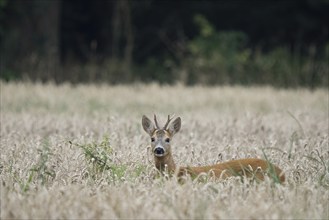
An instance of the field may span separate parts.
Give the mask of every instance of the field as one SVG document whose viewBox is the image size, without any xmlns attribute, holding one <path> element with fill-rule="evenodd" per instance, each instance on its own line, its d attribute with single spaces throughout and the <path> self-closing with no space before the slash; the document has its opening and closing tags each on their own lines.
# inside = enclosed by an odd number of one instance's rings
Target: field
<svg viewBox="0 0 329 220">
<path fill-rule="evenodd" d="M 0 139 L 1 219 L 206 219 L 329 219 L 329 142 L 328 138 L 329 109 L 328 90 L 322 89 L 311 91 L 302 89 L 294 90 L 281 90 L 268 87 L 197 87 L 146 85 L 118 86 L 96 85 L 62 85 L 1 82 L 1 134 Z M 287 182 L 282 185 L 273 183 L 269 178 L 260 183 L 241 181 L 238 177 L 225 180 L 216 180 L 205 177 L 187 180 L 185 184 L 179 184 L 175 178 L 169 179 L 156 175 L 152 155 L 148 148 L 150 139 L 141 126 L 142 114 L 151 117 L 156 112 L 161 123 L 169 113 L 182 117 L 182 129 L 174 138 L 172 144 L 174 159 L 178 165 L 206 165 L 238 158 L 256 157 L 267 158 L 285 171 Z"/>
</svg>

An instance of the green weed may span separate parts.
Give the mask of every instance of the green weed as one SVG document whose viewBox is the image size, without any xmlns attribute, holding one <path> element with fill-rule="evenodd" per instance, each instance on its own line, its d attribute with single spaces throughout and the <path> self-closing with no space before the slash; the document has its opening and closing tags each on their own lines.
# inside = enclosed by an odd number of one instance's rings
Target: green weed
<svg viewBox="0 0 329 220">
<path fill-rule="evenodd" d="M 24 181 L 19 181 L 21 186 L 21 188 L 24 193 L 28 191 L 32 182 L 35 178 L 39 180 L 41 180 L 41 185 L 45 185 L 49 180 L 49 178 L 55 178 L 55 174 L 54 170 L 49 167 L 48 162 L 49 158 L 52 154 L 50 151 L 49 145 L 49 140 L 45 139 L 42 145 L 42 149 L 38 149 L 39 157 L 39 159 L 37 163 L 30 169 L 29 170 L 29 174 L 27 179 L 25 183 Z"/>
<path fill-rule="evenodd" d="M 268 168 L 267 173 L 268 173 L 270 178 L 272 179 L 274 183 L 276 183 L 281 184 L 280 179 L 275 170 L 275 169 L 274 165 L 270 162 L 263 148 L 262 151 L 263 152 L 264 158 L 267 163 Z"/>
<path fill-rule="evenodd" d="M 94 143 L 80 144 L 76 144 L 79 148 L 83 150 L 84 155 L 89 165 L 89 176 L 94 180 L 101 178 L 105 178 L 108 182 L 121 181 L 126 178 L 135 178 L 141 175 L 146 169 L 146 166 L 136 164 L 132 170 L 128 169 L 127 164 L 117 164 L 114 162 L 115 156 L 113 149 L 107 136 L 104 136 L 100 143 L 92 142 Z"/>
</svg>

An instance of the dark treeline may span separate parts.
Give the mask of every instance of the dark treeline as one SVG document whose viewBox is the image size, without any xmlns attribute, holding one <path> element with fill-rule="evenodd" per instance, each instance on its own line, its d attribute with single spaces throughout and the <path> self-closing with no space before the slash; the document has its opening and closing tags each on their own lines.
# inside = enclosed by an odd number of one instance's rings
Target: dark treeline
<svg viewBox="0 0 329 220">
<path fill-rule="evenodd" d="M 0 0 L 1 78 L 8 80 L 28 79 L 33 81 L 80 82 L 94 82 L 127 83 L 136 81 L 169 83 L 180 82 L 187 84 L 243 84 L 247 85 L 260 84 L 269 84 L 286 87 L 305 86 L 309 87 L 328 86 L 328 55 L 329 51 L 328 28 L 329 0 L 279 0 L 257 1 L 219 0 L 188 1 L 140 0 L 97 1 L 85 0 L 74 1 L 58 0 Z"/>
</svg>

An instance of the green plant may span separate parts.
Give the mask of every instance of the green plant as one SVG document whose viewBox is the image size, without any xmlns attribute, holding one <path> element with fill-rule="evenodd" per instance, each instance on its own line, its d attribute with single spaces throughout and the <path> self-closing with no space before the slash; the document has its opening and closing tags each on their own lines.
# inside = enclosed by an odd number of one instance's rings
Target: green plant
<svg viewBox="0 0 329 220">
<path fill-rule="evenodd" d="M 270 178 L 272 179 L 274 183 L 280 184 L 280 179 L 275 170 L 275 169 L 274 165 L 270 162 L 263 148 L 262 150 L 263 154 L 266 162 L 267 162 L 268 166 L 268 170 L 267 173 L 268 173 Z"/>
<path fill-rule="evenodd" d="M 91 176 L 92 178 L 96 178 L 99 174 L 105 171 L 112 169 L 111 165 L 112 159 L 112 155 L 113 151 L 109 141 L 108 137 L 104 136 L 101 142 L 99 143 L 77 144 L 76 145 L 80 148 L 82 149 L 86 159 L 91 166 L 91 171 L 92 175 Z M 72 144 L 72 142 L 69 143 Z"/>
<path fill-rule="evenodd" d="M 188 73 L 187 82 L 189 84 L 199 83 L 208 84 L 223 84 L 228 83 L 241 82 L 241 77 L 240 73 L 244 71 L 246 66 L 250 59 L 251 55 L 251 51 L 246 48 L 247 40 L 247 35 L 242 32 L 234 31 L 230 31 L 220 32 L 216 31 L 212 24 L 209 23 L 203 15 L 196 15 L 194 20 L 199 29 L 200 35 L 188 42 L 188 48 L 190 55 L 182 61 L 183 65 L 187 68 Z"/>
<path fill-rule="evenodd" d="M 42 145 L 42 149 L 38 149 L 39 157 L 39 159 L 37 163 L 30 169 L 29 170 L 29 174 L 28 178 L 26 182 L 20 181 L 21 183 L 21 188 L 23 192 L 27 192 L 28 191 L 33 180 L 36 178 L 41 181 L 41 185 L 44 185 L 48 182 L 49 178 L 55 178 L 55 172 L 49 167 L 48 162 L 49 158 L 52 154 L 50 151 L 49 144 L 49 140 L 45 139 Z"/>
<path fill-rule="evenodd" d="M 105 177 L 109 182 L 116 181 L 121 181 L 124 177 L 135 178 L 141 175 L 145 171 L 146 167 L 143 165 L 138 164 L 133 167 L 133 169 L 129 169 L 126 164 L 118 164 L 114 163 L 114 159 L 115 155 L 113 153 L 113 149 L 107 136 L 104 136 L 100 143 L 92 142 L 94 143 L 80 144 L 75 145 L 82 149 L 88 164 L 89 164 L 89 175 L 94 181 L 101 177 Z"/>
</svg>

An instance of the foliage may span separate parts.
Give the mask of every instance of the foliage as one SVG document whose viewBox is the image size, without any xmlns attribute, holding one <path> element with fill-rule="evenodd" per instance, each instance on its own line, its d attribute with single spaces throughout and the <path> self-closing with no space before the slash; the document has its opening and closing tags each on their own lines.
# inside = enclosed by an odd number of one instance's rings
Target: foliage
<svg viewBox="0 0 329 220">
<path fill-rule="evenodd" d="M 29 174 L 27 180 L 21 180 L 20 182 L 22 191 L 26 193 L 29 189 L 31 183 L 36 180 L 40 180 L 42 185 L 48 184 L 50 182 L 48 178 L 53 179 L 55 178 L 55 173 L 53 169 L 49 166 L 48 162 L 49 158 L 52 154 L 50 151 L 49 142 L 48 140 L 44 140 L 42 147 L 42 149 L 38 149 L 39 157 L 39 159 L 37 163 L 29 170 Z"/>
<path fill-rule="evenodd" d="M 97 143 L 93 142 L 94 143 L 80 144 L 74 144 L 77 146 L 82 149 L 86 159 L 87 163 L 90 165 L 89 170 L 86 174 L 90 178 L 95 181 L 105 177 L 108 182 L 122 181 L 126 178 L 135 178 L 139 176 L 145 170 L 145 166 L 139 165 L 135 165 L 133 170 L 128 170 L 128 166 L 125 164 L 116 164 L 114 161 L 116 156 L 113 154 L 113 150 L 110 144 L 109 138 L 106 136 L 104 136 L 101 142 Z M 70 144 L 73 144 L 71 141 Z"/>
<path fill-rule="evenodd" d="M 241 1 L 234 3 L 228 0 L 222 1 L 163 1 L 145 0 L 137 2 L 125 0 L 115 1 L 83 1 L 78 3 L 74 1 L 0 0 L 0 52 L 1 60 L 0 65 L 1 73 L 0 78 L 7 81 L 27 81 L 86 83 L 90 82 L 116 84 L 139 82 L 158 82 L 162 84 L 182 83 L 188 85 L 200 84 L 205 85 L 224 85 L 228 84 L 249 85 L 268 84 L 279 87 L 307 87 L 311 88 L 328 86 L 328 35 L 327 26 L 329 1 L 316 1 L 302 0 L 279 1 L 271 0 L 266 5 L 259 1 Z"/>
<path fill-rule="evenodd" d="M 328 49 L 323 50 L 324 54 L 321 58 L 314 58 L 314 52 L 315 48 L 310 48 L 310 52 L 305 55 L 298 53 L 293 54 L 286 48 L 275 48 L 268 52 L 263 52 L 260 50 L 252 50 L 247 47 L 248 43 L 248 37 L 242 32 L 231 31 L 225 32 L 217 32 L 211 24 L 207 21 L 205 17 L 199 15 L 195 17 L 196 24 L 199 25 L 200 35 L 189 42 L 188 47 L 191 54 L 182 60 L 183 68 L 188 74 L 185 78 L 185 83 L 190 84 L 194 84 L 198 83 L 210 85 L 219 84 L 240 84 L 244 85 L 261 84 L 268 84 L 280 87 L 291 87 L 304 86 L 312 88 L 316 86 L 328 86 L 328 65 L 327 61 L 329 57 Z"/>
</svg>

